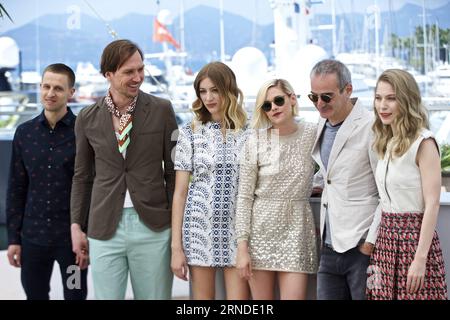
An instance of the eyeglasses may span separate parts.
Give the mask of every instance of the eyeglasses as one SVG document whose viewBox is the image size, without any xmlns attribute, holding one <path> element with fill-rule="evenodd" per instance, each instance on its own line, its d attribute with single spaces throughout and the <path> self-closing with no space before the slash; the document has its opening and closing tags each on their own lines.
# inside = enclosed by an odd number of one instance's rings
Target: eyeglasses
<svg viewBox="0 0 450 320">
<path fill-rule="evenodd" d="M 273 101 L 264 101 L 265 102 L 261 105 L 261 109 L 265 112 L 267 112 L 271 111 L 272 107 L 272 102 L 275 104 L 276 105 L 281 107 L 282 106 L 285 104 L 285 97 L 283 96 L 277 96 L 275 97 L 274 97 Z"/>
<path fill-rule="evenodd" d="M 314 93 L 310 93 L 309 95 L 308 93 L 308 97 L 313 103 L 317 103 L 319 99 L 320 98 L 323 102 L 328 103 L 333 99 L 334 95 L 334 93 L 327 93 L 321 94 L 319 95 Z M 342 92 L 346 87 L 349 84 L 347 83 L 341 88 L 340 88 L 339 92 L 342 93 Z"/>
<path fill-rule="evenodd" d="M 317 103 L 319 99 L 320 98 L 323 102 L 328 103 L 333 99 L 334 95 L 333 93 L 327 93 L 318 95 L 313 93 L 309 93 L 311 94 L 308 94 L 308 98 L 314 103 Z"/>
</svg>

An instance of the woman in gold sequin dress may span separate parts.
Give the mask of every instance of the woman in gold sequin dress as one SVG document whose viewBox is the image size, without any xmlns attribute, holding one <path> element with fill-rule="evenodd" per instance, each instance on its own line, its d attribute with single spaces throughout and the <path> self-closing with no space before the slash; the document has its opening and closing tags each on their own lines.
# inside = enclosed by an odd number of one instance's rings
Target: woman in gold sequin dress
<svg viewBox="0 0 450 320">
<path fill-rule="evenodd" d="M 241 276 L 249 280 L 253 299 L 274 299 L 275 280 L 278 280 L 280 299 L 306 299 L 308 274 L 317 273 L 316 231 L 312 212 L 309 202 L 314 171 L 314 162 L 310 155 L 316 134 L 316 125 L 302 121 L 297 123 L 294 117 L 297 113 L 297 99 L 292 87 L 286 80 L 276 79 L 265 83 L 259 91 L 252 121 L 253 132 L 249 137 L 242 155 L 236 217 L 236 233 L 238 241 L 237 267 Z"/>
</svg>

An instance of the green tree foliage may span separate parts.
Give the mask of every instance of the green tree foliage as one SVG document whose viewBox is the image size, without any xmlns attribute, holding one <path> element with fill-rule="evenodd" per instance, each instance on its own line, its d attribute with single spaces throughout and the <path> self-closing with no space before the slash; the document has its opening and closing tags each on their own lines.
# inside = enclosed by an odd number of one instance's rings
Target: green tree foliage
<svg viewBox="0 0 450 320">
<path fill-rule="evenodd" d="M 446 172 L 450 172 L 450 145 L 446 144 L 441 146 L 441 170 Z"/>
<path fill-rule="evenodd" d="M 406 60 L 411 65 L 412 65 L 418 69 L 424 69 L 424 63 L 423 59 L 424 55 L 424 49 L 423 45 L 424 43 L 423 28 L 420 26 L 416 26 L 413 36 L 403 38 L 399 37 L 395 34 L 391 34 L 390 45 L 392 49 L 393 56 Z M 437 34 L 439 31 L 439 47 L 440 49 L 449 47 L 450 39 L 450 29 L 437 29 L 435 25 L 426 25 L 428 48 L 430 51 L 430 46 L 434 45 Z M 430 54 L 429 50 L 428 54 Z"/>
</svg>

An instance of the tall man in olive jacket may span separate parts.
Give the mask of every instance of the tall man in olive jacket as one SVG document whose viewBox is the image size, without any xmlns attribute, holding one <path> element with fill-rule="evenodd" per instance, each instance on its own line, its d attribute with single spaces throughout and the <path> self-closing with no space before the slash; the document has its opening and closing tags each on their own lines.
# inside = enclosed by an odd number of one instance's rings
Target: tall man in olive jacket
<svg viewBox="0 0 450 320">
<path fill-rule="evenodd" d="M 111 43 L 104 49 L 101 59 L 101 71 L 111 84 L 106 98 L 80 111 L 75 127 L 77 149 L 71 199 L 71 225 L 73 249 L 81 266 L 86 265 L 90 259 L 95 295 L 97 299 L 121 299 L 125 297 L 128 275 L 130 275 L 135 299 L 170 299 L 173 278 L 170 267 L 171 210 L 175 179 L 174 166 L 170 155 L 176 142 L 171 139 L 172 134 L 177 128 L 174 112 L 169 101 L 144 93 L 139 89 L 144 79 L 143 53 L 137 45 L 127 40 L 118 40 Z"/>
</svg>

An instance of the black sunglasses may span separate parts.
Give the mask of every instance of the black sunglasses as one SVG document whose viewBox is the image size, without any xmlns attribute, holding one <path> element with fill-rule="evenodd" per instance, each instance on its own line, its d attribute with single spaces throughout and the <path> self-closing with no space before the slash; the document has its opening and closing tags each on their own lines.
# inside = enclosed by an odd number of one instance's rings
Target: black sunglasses
<svg viewBox="0 0 450 320">
<path fill-rule="evenodd" d="M 314 93 L 310 93 L 309 95 L 308 93 L 308 97 L 313 103 L 317 103 L 319 99 L 320 98 L 323 102 L 328 103 L 333 99 L 334 95 L 334 93 L 326 93 L 318 95 Z M 342 93 L 342 92 L 348 84 L 348 83 L 341 88 L 340 88 L 339 92 Z"/>
<path fill-rule="evenodd" d="M 285 97 L 283 96 L 277 96 L 273 98 L 273 103 L 278 106 L 283 106 L 285 103 Z M 272 102 L 270 101 L 263 101 L 265 102 L 261 105 L 261 109 L 265 112 L 267 112 L 271 111 L 272 107 Z"/>
<path fill-rule="evenodd" d="M 314 103 L 317 103 L 320 97 L 321 100 L 326 103 L 329 103 L 332 99 L 334 95 L 335 94 L 330 93 L 322 94 L 318 95 L 313 93 L 309 93 L 311 94 L 308 94 L 308 98 Z"/>
</svg>

